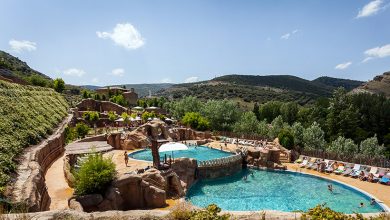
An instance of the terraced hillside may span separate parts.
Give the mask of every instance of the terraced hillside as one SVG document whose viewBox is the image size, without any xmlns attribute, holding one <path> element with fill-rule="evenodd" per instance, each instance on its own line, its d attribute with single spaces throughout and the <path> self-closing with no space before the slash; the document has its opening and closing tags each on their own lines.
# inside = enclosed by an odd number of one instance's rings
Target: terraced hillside
<svg viewBox="0 0 390 220">
<path fill-rule="evenodd" d="M 10 179 L 10 175 L 15 171 L 17 163 L 16 162 L 17 157 L 25 147 L 36 144 L 45 137 L 58 125 L 67 114 L 68 105 L 64 97 L 52 89 L 32 86 L 25 86 L 0 80 L 0 195 Z"/>
</svg>

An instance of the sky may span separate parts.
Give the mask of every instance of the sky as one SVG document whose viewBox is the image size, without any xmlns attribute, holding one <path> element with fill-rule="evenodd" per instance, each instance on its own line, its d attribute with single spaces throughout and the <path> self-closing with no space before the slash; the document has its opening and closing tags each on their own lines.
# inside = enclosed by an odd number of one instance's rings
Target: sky
<svg viewBox="0 0 390 220">
<path fill-rule="evenodd" d="M 66 83 L 78 85 L 104 85 L 142 83 L 177 83 L 201 81 L 228 74 L 269 75 L 293 75 L 311 80 L 321 76 L 327 76 L 360 80 L 368 80 L 390 69 L 390 0 L 301 0 L 297 1 L 285 0 L 160 0 L 119 1 L 87 0 L 33 0 L 0 0 L 0 49 L 20 58 L 33 68 L 53 78 L 62 77 Z"/>
</svg>

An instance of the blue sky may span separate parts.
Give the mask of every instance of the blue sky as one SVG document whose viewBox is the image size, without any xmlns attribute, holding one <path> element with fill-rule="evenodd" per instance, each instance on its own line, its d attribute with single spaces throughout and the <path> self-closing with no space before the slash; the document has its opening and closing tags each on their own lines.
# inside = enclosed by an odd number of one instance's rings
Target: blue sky
<svg viewBox="0 0 390 220">
<path fill-rule="evenodd" d="M 8 52 L 27 62 L 31 67 L 52 77 L 61 77 L 68 83 L 79 85 L 84 84 L 104 85 L 130 83 L 150 83 L 169 82 L 178 83 L 208 79 L 225 74 L 252 74 L 256 75 L 287 74 L 310 79 L 325 75 L 329 76 L 362 80 L 368 80 L 390 69 L 390 0 L 302 0 L 298 1 L 284 0 L 245 0 L 184 0 L 107 1 L 47 0 L 26 1 L 14 0 L 0 0 L 0 49 Z"/>
</svg>

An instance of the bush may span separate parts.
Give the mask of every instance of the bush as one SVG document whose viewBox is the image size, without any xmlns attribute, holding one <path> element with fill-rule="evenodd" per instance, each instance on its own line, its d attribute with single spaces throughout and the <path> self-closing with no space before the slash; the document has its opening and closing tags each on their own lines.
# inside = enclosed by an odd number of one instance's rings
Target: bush
<svg viewBox="0 0 390 220">
<path fill-rule="evenodd" d="M 58 92 L 58 93 L 62 93 L 64 91 L 65 87 L 65 83 L 63 79 L 62 78 L 58 78 L 54 80 L 53 85 L 54 90 Z"/>
<path fill-rule="evenodd" d="M 65 143 L 67 144 L 78 138 L 78 134 L 75 128 L 74 127 L 70 127 L 68 125 L 65 129 Z"/>
<path fill-rule="evenodd" d="M 116 175 L 115 165 L 110 158 L 103 158 L 102 154 L 93 153 L 89 155 L 87 159 L 81 164 L 80 169 L 76 173 L 75 178 L 76 176 L 75 191 L 77 195 L 81 195 L 97 193 L 103 193 L 108 186 L 115 177 Z"/>
<path fill-rule="evenodd" d="M 88 133 L 90 129 L 89 126 L 81 122 L 80 122 L 76 124 L 75 128 L 77 135 L 78 138 L 84 138 Z"/>
<path fill-rule="evenodd" d="M 230 219 L 230 215 L 226 214 L 220 215 L 217 214 L 221 212 L 221 208 L 214 204 L 212 204 L 208 206 L 207 205 L 206 209 L 197 210 L 192 212 L 191 215 L 190 220 L 203 220 L 207 219 L 208 220 L 226 220 Z"/>
<path fill-rule="evenodd" d="M 294 136 L 288 130 L 284 129 L 279 133 L 278 137 L 279 141 L 279 142 L 282 146 L 290 150 L 291 149 L 293 148 L 294 144 Z"/>
<path fill-rule="evenodd" d="M 360 214 L 355 214 L 355 216 L 351 215 L 347 215 L 343 213 L 339 212 L 337 212 L 323 205 L 318 205 L 315 207 L 310 209 L 305 213 L 302 214 L 301 219 L 304 220 L 313 219 L 313 220 L 318 219 L 322 219 L 341 220 L 361 220 L 366 219 Z M 376 219 L 384 219 L 382 220 L 389 219 L 384 216 L 385 215 L 381 215 L 377 217 L 371 218 L 369 218 L 373 220 Z"/>
</svg>

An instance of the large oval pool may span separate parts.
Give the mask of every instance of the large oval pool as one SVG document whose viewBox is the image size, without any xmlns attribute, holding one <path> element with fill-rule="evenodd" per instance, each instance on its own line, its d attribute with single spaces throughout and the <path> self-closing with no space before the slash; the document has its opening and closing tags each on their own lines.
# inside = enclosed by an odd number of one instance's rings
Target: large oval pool
<svg viewBox="0 0 390 220">
<path fill-rule="evenodd" d="M 310 208 L 314 207 L 318 204 L 325 204 L 330 208 L 337 211 L 347 213 L 359 212 L 360 213 L 369 213 L 380 212 L 383 210 L 378 204 L 370 205 L 370 198 L 364 194 L 352 188 L 340 183 L 306 174 L 284 171 L 267 171 L 250 169 L 246 169 L 232 176 L 210 180 L 201 180 L 191 187 L 187 195 L 187 199 L 196 206 L 204 207 L 212 203 L 216 204 L 224 210 L 239 211 L 276 210 L 292 212 L 299 210 L 306 211 Z M 328 190 L 328 184 L 333 184 L 333 193 Z M 364 208 L 359 208 L 360 202 L 364 202 Z"/>
<path fill-rule="evenodd" d="M 160 153 L 161 160 L 162 159 L 163 159 L 166 153 L 167 157 L 168 157 L 173 154 L 174 158 L 178 158 L 182 157 L 193 158 L 199 161 L 202 161 L 225 157 L 233 155 L 231 153 L 203 146 L 192 146 L 187 150 L 177 151 Z M 132 158 L 140 160 L 153 161 L 153 158 L 150 149 L 144 149 L 146 150 L 142 150 L 134 152 L 129 154 L 129 157 Z"/>
</svg>

